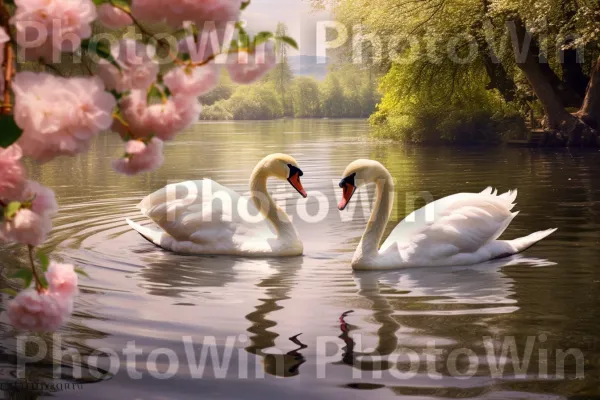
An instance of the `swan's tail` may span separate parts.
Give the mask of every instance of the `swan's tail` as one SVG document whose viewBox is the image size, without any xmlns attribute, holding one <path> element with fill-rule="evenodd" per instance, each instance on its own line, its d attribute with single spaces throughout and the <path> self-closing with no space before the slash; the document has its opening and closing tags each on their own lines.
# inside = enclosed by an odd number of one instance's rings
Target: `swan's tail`
<svg viewBox="0 0 600 400">
<path fill-rule="evenodd" d="M 494 241 L 493 243 L 497 249 L 493 252 L 497 254 L 492 258 L 501 258 L 510 256 L 524 251 L 528 249 L 557 230 L 556 228 L 535 232 L 527 236 L 511 240 Z"/>
<path fill-rule="evenodd" d="M 158 246 L 163 247 L 161 244 L 166 234 L 166 233 L 158 228 L 153 228 L 141 225 L 127 218 L 126 221 L 129 225 L 132 228 L 136 231 L 143 237 L 152 243 Z"/>
</svg>

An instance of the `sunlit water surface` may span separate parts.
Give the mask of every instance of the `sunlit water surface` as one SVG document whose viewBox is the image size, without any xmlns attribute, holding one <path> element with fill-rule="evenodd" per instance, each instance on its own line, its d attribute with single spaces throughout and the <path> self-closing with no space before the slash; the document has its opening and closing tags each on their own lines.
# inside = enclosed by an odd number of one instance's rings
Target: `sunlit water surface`
<svg viewBox="0 0 600 400">
<path fill-rule="evenodd" d="M 291 121 L 199 124 L 166 147 L 166 163 L 158 172 L 127 179 L 110 171 L 110 160 L 122 152 L 118 137 L 100 136 L 86 156 L 59 159 L 40 168 L 31 165 L 32 177 L 55 189 L 62 209 L 47 247 L 53 257 L 83 267 L 92 279 L 83 279 L 73 318 L 54 341 L 60 350 L 75 349 L 81 354 L 81 375 L 68 356 L 60 362 L 62 383 L 84 383 L 78 390 L 38 391 L 3 387 L 5 398 L 33 398 L 50 395 L 67 399 L 258 399 L 267 396 L 290 399 L 404 398 L 415 399 L 465 398 L 488 399 L 599 399 L 600 353 L 600 271 L 599 267 L 600 153 L 559 150 L 414 148 L 366 141 L 368 127 L 364 121 L 340 120 Z M 383 273 L 353 273 L 349 262 L 369 216 L 358 206 L 351 207 L 344 220 L 335 206 L 339 198 L 337 183 L 346 165 L 356 158 L 374 158 L 387 166 L 396 181 L 396 203 L 390 229 L 414 206 L 423 206 L 422 191 L 436 199 L 459 191 L 480 191 L 490 184 L 504 191 L 518 186 L 518 215 L 503 237 L 510 238 L 556 226 L 559 231 L 518 258 L 472 267 L 410 269 Z M 125 217 L 143 220 L 134 206 L 145 196 L 168 183 L 209 177 L 240 192 L 247 192 L 249 175 L 258 160 L 274 151 L 294 155 L 304 172 L 303 184 L 312 195 L 306 204 L 287 184 L 271 182 L 271 188 L 288 213 L 294 217 L 305 247 L 304 257 L 262 259 L 176 255 L 155 247 L 126 226 Z M 1 381 L 12 382 L 15 374 L 15 336 L 2 316 Z M 521 361 L 526 354 L 530 364 L 516 372 L 509 353 L 505 370 L 496 375 L 486 343 L 497 350 L 513 341 Z M 46 383 L 52 372 L 48 359 L 26 366 L 27 380 Z M 5 266 L 25 263 L 24 253 L 13 247 L 2 249 L 0 263 Z M 209 354 L 203 371 L 194 366 L 213 342 L 220 358 L 213 363 Z M 578 349 L 585 357 L 579 365 L 574 355 L 557 362 L 557 352 Z M 298 212 L 316 216 L 322 207 L 320 222 L 302 222 Z M 123 353 L 130 342 L 143 353 L 134 358 Z M 435 363 L 427 355 L 434 345 L 438 352 Z M 113 369 L 112 373 L 97 372 L 93 365 Z M 163 349 L 154 362 L 149 353 Z M 157 374 L 174 375 L 168 379 L 156 379 Z M 111 349 L 119 356 L 108 362 Z M 8 299 L 2 294 L 1 309 Z"/>
</svg>

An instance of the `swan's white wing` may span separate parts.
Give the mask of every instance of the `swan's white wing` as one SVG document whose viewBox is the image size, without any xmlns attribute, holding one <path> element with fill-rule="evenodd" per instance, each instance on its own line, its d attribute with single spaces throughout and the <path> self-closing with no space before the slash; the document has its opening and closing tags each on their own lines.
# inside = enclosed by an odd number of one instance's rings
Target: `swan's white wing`
<svg viewBox="0 0 600 400">
<path fill-rule="evenodd" d="M 241 196 L 236 192 L 209 179 L 194 181 L 188 181 L 169 185 L 147 196 L 138 206 L 144 215 L 150 218 L 166 232 L 175 239 L 181 241 L 191 241 L 197 243 L 229 243 L 236 241 L 236 237 L 258 236 L 263 239 L 275 236 L 254 205 L 246 198 Z M 248 214 L 252 219 L 243 217 Z"/>
<path fill-rule="evenodd" d="M 499 237 L 517 213 L 512 213 L 513 203 L 516 197 L 516 190 L 501 195 L 489 188 L 480 193 L 464 193 L 452 195 L 434 202 L 412 213 L 393 230 L 381 249 L 383 253 L 390 251 L 399 251 L 405 261 L 431 260 L 448 257 L 461 253 L 473 253 L 490 241 Z"/>
</svg>

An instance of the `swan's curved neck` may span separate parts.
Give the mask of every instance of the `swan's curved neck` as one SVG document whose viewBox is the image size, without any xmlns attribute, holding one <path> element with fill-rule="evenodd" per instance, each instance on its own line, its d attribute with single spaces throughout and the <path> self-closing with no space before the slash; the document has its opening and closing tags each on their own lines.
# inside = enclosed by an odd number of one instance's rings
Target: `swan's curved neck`
<svg viewBox="0 0 600 400">
<path fill-rule="evenodd" d="M 376 186 L 376 197 L 373 211 L 359 245 L 355 253 L 354 258 L 356 260 L 375 258 L 378 254 L 381 240 L 392 210 L 394 195 L 394 185 L 392 177 L 387 170 L 383 169 L 379 171 L 375 180 Z"/>
<path fill-rule="evenodd" d="M 261 163 L 254 170 L 250 179 L 250 197 L 255 206 L 260 212 L 272 225 L 280 237 L 286 235 L 292 234 L 296 236 L 295 230 L 286 214 L 273 200 L 267 189 L 267 180 L 271 174 Z"/>
</svg>

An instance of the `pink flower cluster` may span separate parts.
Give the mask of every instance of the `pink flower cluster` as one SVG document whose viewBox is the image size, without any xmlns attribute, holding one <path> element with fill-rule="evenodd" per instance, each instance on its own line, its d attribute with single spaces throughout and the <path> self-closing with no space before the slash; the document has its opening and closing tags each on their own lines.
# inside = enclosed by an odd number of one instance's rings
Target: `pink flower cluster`
<svg viewBox="0 0 600 400">
<path fill-rule="evenodd" d="M 116 102 L 113 95 L 105 91 L 104 85 L 98 77 L 82 77 L 64 78 L 45 73 L 22 72 L 15 75 L 13 83 L 15 98 L 14 116 L 16 124 L 24 131 L 18 142 L 24 154 L 42 162 L 48 161 L 59 155 L 74 155 L 88 150 L 93 137 L 102 131 L 110 128 L 113 119 L 112 115 Z"/>
<path fill-rule="evenodd" d="M 54 193 L 52 190 L 34 181 L 27 181 L 21 193 L 17 196 L 10 199 L 12 201 L 18 201 L 29 204 L 22 206 L 11 219 L 5 220 L 0 224 L 0 241 L 5 242 L 16 242 L 32 246 L 37 246 L 43 243 L 52 228 L 52 217 L 56 215 L 58 207 Z"/>
<path fill-rule="evenodd" d="M 124 39 L 114 44 L 111 48 L 111 53 L 120 69 L 103 59 L 98 66 L 97 74 L 104 82 L 107 89 L 119 92 L 123 92 L 136 89 L 145 90 L 156 81 L 159 70 L 159 65 L 153 59 L 156 51 L 153 46 L 129 39 Z"/>
<path fill-rule="evenodd" d="M 48 290 L 38 290 L 31 288 L 21 292 L 16 297 L 8 306 L 7 313 L 9 321 L 16 329 L 35 332 L 48 332 L 55 331 L 63 325 L 72 314 L 74 297 L 78 292 L 78 278 L 73 266 L 68 264 L 61 264 L 52 262 L 45 276 L 48 283 Z"/>
<path fill-rule="evenodd" d="M 171 93 L 177 96 L 181 96 L 198 97 L 212 91 L 219 83 L 220 68 L 213 62 L 198 67 L 186 66 L 182 66 L 171 69 L 168 73 L 164 75 L 163 80 L 164 84 L 168 87 Z"/>
<path fill-rule="evenodd" d="M 14 15 L 10 21 L 15 27 L 17 33 L 16 38 L 17 42 L 25 52 L 25 56 L 30 60 L 36 60 L 43 57 L 48 63 L 65 51 L 72 52 L 80 47 L 82 39 L 89 38 L 92 32 L 91 24 L 97 16 L 96 8 L 91 0 L 15 0 L 16 8 Z"/>
<path fill-rule="evenodd" d="M 114 86 L 118 90 L 132 89 L 119 102 L 120 113 L 122 118 L 114 121 L 112 128 L 124 138 L 133 140 L 126 142 L 125 156 L 113 162 L 113 169 L 117 172 L 128 175 L 151 171 L 163 164 L 162 150 L 164 141 L 172 140 L 177 134 L 198 120 L 202 109 L 197 97 L 210 91 L 218 84 L 219 69 L 212 63 L 200 67 L 186 66 L 175 67 L 163 77 L 164 86 L 155 82 L 158 69 L 153 70 L 155 64 L 148 58 L 143 57 L 145 45 L 130 42 L 125 47 L 136 50 L 132 53 L 138 58 L 138 63 L 130 69 L 124 68 L 119 71 L 115 68 L 113 77 L 118 77 Z M 149 97 L 148 87 L 158 91 Z M 120 51 L 121 61 L 129 58 Z M 139 85 L 129 84 L 138 80 Z M 170 94 L 165 93 L 168 87 Z"/>
<path fill-rule="evenodd" d="M 147 144 L 140 140 L 131 140 L 126 143 L 125 148 L 126 153 L 125 157 L 113 161 L 113 169 L 117 172 L 127 175 L 133 175 L 144 172 L 150 172 L 161 166 L 164 160 L 162 155 L 163 141 L 157 138 L 152 138 Z"/>
<path fill-rule="evenodd" d="M 44 242 L 52 227 L 51 218 L 58 212 L 58 207 L 54 193 L 51 189 L 43 186 L 36 182 L 26 180 L 26 172 L 21 162 L 22 154 L 21 148 L 17 145 L 13 145 L 6 149 L 0 150 L 0 170 L 2 174 L 0 181 L 0 205 L 6 206 L 12 202 L 21 202 L 21 208 L 17 210 L 16 214 L 9 219 L 2 219 L 0 223 L 0 242 L 16 242 L 33 246 L 37 246 Z"/>
<path fill-rule="evenodd" d="M 121 111 L 125 119 L 129 125 L 130 132 L 134 138 L 143 138 L 155 135 L 162 140 L 166 141 L 173 139 L 175 135 L 198 120 L 202 108 L 196 97 L 191 96 L 177 95 L 166 98 L 161 101 L 149 103 L 145 92 L 141 91 L 132 91 L 130 94 L 122 98 L 120 102 Z"/>
<path fill-rule="evenodd" d="M 6 149 L 0 149 L 0 171 L 2 171 L 2 177 L 0 180 L 0 201 L 7 203 L 20 197 L 25 186 L 26 172 L 24 167 L 20 161 L 22 157 L 22 152 L 20 146 L 13 145 Z"/>
<path fill-rule="evenodd" d="M 133 23 L 132 18 L 124 11 L 107 3 L 103 3 L 97 8 L 98 16 L 98 20 L 105 26 L 111 29 L 118 29 L 129 25 Z"/>
<path fill-rule="evenodd" d="M 206 22 L 213 22 L 217 23 L 221 22 L 238 21 L 242 0 L 132 0 L 132 12 L 135 17 L 148 22 L 166 22 L 173 27 L 178 28 L 188 21 L 194 22 L 201 26 Z"/>
</svg>

